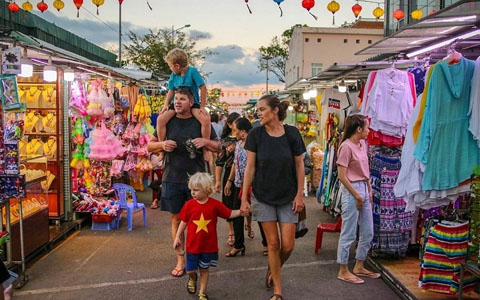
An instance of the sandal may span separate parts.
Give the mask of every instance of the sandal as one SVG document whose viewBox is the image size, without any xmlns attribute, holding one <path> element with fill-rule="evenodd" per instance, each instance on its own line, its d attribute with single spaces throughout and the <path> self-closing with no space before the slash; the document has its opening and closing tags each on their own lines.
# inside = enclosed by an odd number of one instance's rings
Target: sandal
<svg viewBox="0 0 480 300">
<path fill-rule="evenodd" d="M 269 289 L 273 287 L 273 279 L 269 278 L 271 277 L 271 272 L 269 266 L 267 272 L 267 273 L 265 281 L 265 286 L 266 284 L 267 289 Z"/>
<path fill-rule="evenodd" d="M 251 239 L 255 238 L 254 237 L 254 232 L 252 230 L 251 225 L 245 224 L 245 229 L 247 232 L 247 236 Z"/>
<path fill-rule="evenodd" d="M 363 284 L 364 282 L 365 281 L 357 277 L 355 279 L 353 278 L 342 277 L 338 276 L 337 278 L 340 280 L 350 283 L 357 284 Z"/>
<path fill-rule="evenodd" d="M 157 209 L 158 207 L 158 200 L 155 199 L 150 206 L 151 209 Z"/>
<path fill-rule="evenodd" d="M 275 295 L 271 295 L 273 296 L 268 299 L 270 300 L 283 300 L 283 299 L 282 295 L 277 294 L 273 294 Z"/>
<path fill-rule="evenodd" d="M 235 239 L 234 234 L 230 234 L 229 236 L 228 234 L 227 244 L 228 246 L 233 247 L 235 242 Z"/>
<path fill-rule="evenodd" d="M 263 256 L 268 256 L 268 252 L 270 251 L 266 250 L 263 250 Z"/>
<path fill-rule="evenodd" d="M 356 275 L 356 276 L 369 278 L 376 279 L 377 279 L 381 277 L 381 274 L 379 273 L 375 273 L 367 270 L 367 272 L 352 273 Z"/>
<path fill-rule="evenodd" d="M 205 294 L 200 294 L 199 292 L 198 297 L 198 299 L 201 300 L 208 300 L 209 299 L 207 295 Z"/>
<path fill-rule="evenodd" d="M 185 269 L 183 268 L 174 268 L 171 273 L 172 276 L 175 277 L 182 277 L 185 273 Z"/>
<path fill-rule="evenodd" d="M 190 276 L 187 283 L 187 290 L 189 294 L 195 294 L 197 289 L 197 282 L 198 276 L 195 272 L 195 279 L 192 279 Z"/>
</svg>

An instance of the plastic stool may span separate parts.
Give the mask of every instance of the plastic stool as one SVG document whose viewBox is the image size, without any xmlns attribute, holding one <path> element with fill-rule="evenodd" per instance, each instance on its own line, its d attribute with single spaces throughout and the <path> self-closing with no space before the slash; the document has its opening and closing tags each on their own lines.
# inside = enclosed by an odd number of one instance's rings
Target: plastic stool
<svg viewBox="0 0 480 300">
<path fill-rule="evenodd" d="M 320 223 L 317 227 L 315 250 L 314 251 L 317 255 L 319 250 L 322 246 L 323 234 L 325 232 L 340 232 L 341 230 L 342 223 L 342 219 L 340 216 L 336 223 Z"/>
<path fill-rule="evenodd" d="M 121 214 L 121 210 L 126 209 L 127 211 L 127 216 L 128 230 L 130 231 L 132 230 L 133 214 L 134 210 L 143 209 L 143 216 L 144 226 L 146 226 L 146 213 L 145 204 L 137 202 L 136 194 L 135 190 L 131 186 L 124 184 L 117 183 L 113 185 L 116 196 L 119 202 L 119 209 L 117 215 L 117 229 L 119 224 Z M 132 197 L 133 202 L 127 202 L 127 193 L 130 192 Z"/>
</svg>

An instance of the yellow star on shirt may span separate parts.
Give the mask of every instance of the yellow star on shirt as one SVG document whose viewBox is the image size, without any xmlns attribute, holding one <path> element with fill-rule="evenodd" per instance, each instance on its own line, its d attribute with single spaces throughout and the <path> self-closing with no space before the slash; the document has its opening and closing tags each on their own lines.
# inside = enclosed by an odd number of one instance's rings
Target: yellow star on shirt
<svg viewBox="0 0 480 300">
<path fill-rule="evenodd" d="M 197 226 L 197 228 L 196 233 L 197 233 L 202 230 L 203 230 L 208 233 L 208 230 L 207 225 L 212 221 L 210 220 L 205 220 L 202 212 L 200 219 L 198 220 L 193 220 L 193 224 L 194 222 Z"/>
</svg>

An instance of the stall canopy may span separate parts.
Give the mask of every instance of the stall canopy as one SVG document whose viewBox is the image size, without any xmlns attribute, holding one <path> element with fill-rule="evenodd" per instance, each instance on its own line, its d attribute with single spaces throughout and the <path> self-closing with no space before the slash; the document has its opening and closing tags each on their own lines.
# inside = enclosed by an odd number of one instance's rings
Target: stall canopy
<svg viewBox="0 0 480 300">
<path fill-rule="evenodd" d="M 469 0 L 465 0 L 454 4 L 432 15 L 426 17 L 413 24 L 406 26 L 391 36 L 387 37 L 368 47 L 356 53 L 358 55 L 387 54 L 396 55 L 401 54 L 413 57 L 416 52 L 421 52 L 426 49 L 425 53 L 427 53 L 429 48 L 435 48 L 439 43 L 448 46 L 454 43 L 456 49 L 461 52 L 466 58 L 475 59 L 480 55 L 480 1 Z M 443 59 L 445 52 L 445 48 L 444 51 L 436 51 L 432 52 L 432 59 Z"/>
</svg>

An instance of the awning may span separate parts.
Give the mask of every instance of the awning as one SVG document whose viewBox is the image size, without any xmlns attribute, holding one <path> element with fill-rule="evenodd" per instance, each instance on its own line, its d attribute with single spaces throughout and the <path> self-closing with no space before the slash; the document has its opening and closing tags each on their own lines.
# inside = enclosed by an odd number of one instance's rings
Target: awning
<svg viewBox="0 0 480 300">
<path fill-rule="evenodd" d="M 471 32 L 479 28 L 480 22 L 480 1 L 468 0 L 464 0 L 454 4 L 430 16 L 428 16 L 413 24 L 406 26 L 391 36 L 387 37 L 364 49 L 355 54 L 360 55 L 389 54 L 393 55 L 400 54 L 408 54 L 420 49 L 425 49 L 440 42 L 456 42 L 456 49 L 461 52 L 467 58 L 477 58 L 480 54 L 480 34 L 468 38 L 463 40 L 457 38 L 462 35 Z M 433 59 L 441 59 L 444 55 L 446 51 L 435 51 L 432 56 Z"/>
</svg>

